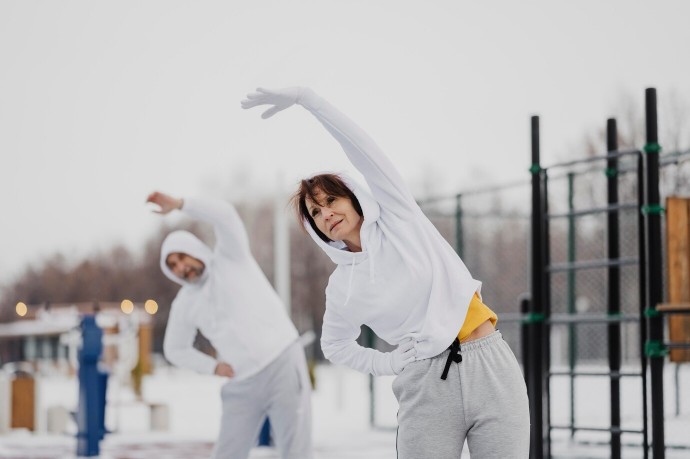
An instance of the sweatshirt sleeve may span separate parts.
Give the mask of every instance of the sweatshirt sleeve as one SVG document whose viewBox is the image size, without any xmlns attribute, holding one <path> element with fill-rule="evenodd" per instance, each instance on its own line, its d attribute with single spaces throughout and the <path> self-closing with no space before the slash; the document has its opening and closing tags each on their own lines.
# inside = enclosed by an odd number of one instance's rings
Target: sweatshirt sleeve
<svg viewBox="0 0 690 459">
<path fill-rule="evenodd" d="M 321 341 L 321 346 L 325 357 L 330 361 L 337 364 L 342 364 L 363 373 L 370 373 L 374 375 L 394 375 L 390 362 L 390 353 L 385 353 L 358 345 L 356 340 L 360 333 L 360 328 L 351 324 L 342 316 L 327 306 L 323 321 Z"/>
<path fill-rule="evenodd" d="M 164 354 L 167 360 L 176 366 L 188 369 L 205 374 L 212 374 L 214 373 L 217 362 L 214 358 L 194 348 L 193 345 L 196 335 L 196 327 L 182 315 L 184 305 L 180 305 L 177 298 L 172 305 L 166 328 L 163 346 Z"/>
<path fill-rule="evenodd" d="M 315 116 L 341 145 L 346 155 L 353 165 L 364 177 L 372 191 L 374 197 L 381 207 L 397 214 L 406 214 L 417 207 L 416 202 L 394 165 L 385 155 L 371 137 L 352 121 L 328 102 L 309 89 L 305 88 L 298 102 L 301 105 Z"/>
<path fill-rule="evenodd" d="M 249 241 L 245 227 L 236 210 L 232 205 L 224 201 L 211 199 L 185 198 L 182 211 L 194 218 L 204 221 L 213 225 L 216 238 L 215 250 L 227 257 L 236 259 L 250 254 L 250 250 Z"/>
</svg>

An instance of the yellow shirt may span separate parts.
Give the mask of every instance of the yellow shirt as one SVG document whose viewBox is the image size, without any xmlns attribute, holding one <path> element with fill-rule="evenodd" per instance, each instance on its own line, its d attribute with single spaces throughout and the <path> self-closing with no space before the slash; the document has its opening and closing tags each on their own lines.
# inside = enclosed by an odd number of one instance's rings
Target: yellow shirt
<svg viewBox="0 0 690 459">
<path fill-rule="evenodd" d="M 478 294 L 475 294 L 470 304 L 467 315 L 458 335 L 458 339 L 461 341 L 466 338 L 478 327 L 487 320 L 490 320 L 495 328 L 497 321 L 497 314 L 482 302 Z"/>
</svg>

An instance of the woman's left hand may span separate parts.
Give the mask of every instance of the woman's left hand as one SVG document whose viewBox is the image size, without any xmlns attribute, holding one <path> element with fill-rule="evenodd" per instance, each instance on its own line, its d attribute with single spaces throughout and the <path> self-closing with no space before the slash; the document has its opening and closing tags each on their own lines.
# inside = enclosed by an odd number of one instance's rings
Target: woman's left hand
<svg viewBox="0 0 690 459">
<path fill-rule="evenodd" d="M 270 90 L 262 88 L 258 88 L 255 93 L 248 94 L 246 99 L 241 101 L 242 108 L 247 109 L 262 105 L 273 105 L 262 114 L 262 118 L 266 119 L 283 110 L 297 103 L 304 92 L 306 88 L 298 87 L 291 87 L 277 90 Z"/>
</svg>

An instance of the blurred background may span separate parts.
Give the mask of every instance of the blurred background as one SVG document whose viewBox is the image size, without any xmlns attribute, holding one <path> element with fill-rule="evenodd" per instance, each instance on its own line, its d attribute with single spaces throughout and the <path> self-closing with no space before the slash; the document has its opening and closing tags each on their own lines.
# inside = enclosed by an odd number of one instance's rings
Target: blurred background
<svg viewBox="0 0 690 459">
<path fill-rule="evenodd" d="M 187 1 L 51 2 L 5 0 L 0 5 L 0 191 L 2 231 L 0 273 L 0 365 L 8 374 L 73 381 L 79 315 L 98 311 L 107 338 L 103 358 L 120 388 L 112 403 L 148 400 L 146 431 L 155 428 L 156 405 L 173 406 L 154 397 L 172 386 L 155 386 L 170 369 L 160 353 L 168 312 L 178 287 L 161 274 L 158 261 L 162 239 L 173 229 L 186 228 L 213 245 L 211 229 L 176 214 L 162 219 L 143 203 L 148 193 L 156 189 L 178 196 L 213 196 L 234 203 L 246 224 L 255 258 L 283 296 L 298 330 L 317 334 L 307 353 L 318 376 L 323 359 L 318 343 L 331 262 L 297 226 L 287 202 L 300 177 L 327 169 L 356 175 L 337 144 L 305 110 L 290 109 L 264 122 L 258 109 L 242 111 L 238 102 L 257 87 L 309 86 L 355 120 L 390 156 L 430 219 L 464 259 L 474 276 L 484 282 L 483 297 L 499 314 L 499 326 L 520 358 L 518 324 L 500 324 L 500 314 L 518 313 L 518 297 L 529 289 L 529 116 L 539 114 L 542 120 L 542 160 L 547 163 L 604 154 L 606 118 L 618 118 L 620 148 L 640 148 L 644 143 L 643 88 L 658 88 L 660 140 L 668 159 L 661 171 L 662 195 L 690 194 L 690 176 L 686 153 L 690 145 L 690 62 L 687 58 L 689 3 L 681 1 L 532 1 L 528 2 L 406 1 L 191 2 Z M 66 392 L 28 388 L 43 396 L 31 398 L 31 430 L 67 432 L 70 422 L 48 412 Z M 577 306 L 579 312 L 605 312 L 606 278 L 595 272 L 578 279 Z M 575 241 L 584 258 L 604 253 L 604 216 L 581 221 Z M 383 391 L 376 402 L 363 402 L 354 424 L 392 427 L 395 409 Z M 575 192 L 577 207 L 601 206 L 605 199 L 602 172 L 581 173 Z M 605 358 L 603 333 L 596 328 L 580 336 L 578 356 L 594 365 Z M 622 216 L 622 251 L 633 256 L 638 251 L 633 232 L 636 215 Z M 565 259 L 568 240 L 566 224 L 552 226 L 553 259 Z M 566 176 L 553 183 L 554 209 L 567 208 Z M 624 333 L 631 344 L 623 347 L 627 363 L 639 358 L 636 329 Z M 566 309 L 566 280 L 554 279 L 555 308 Z M 639 272 L 624 271 L 624 295 L 636 296 Z M 168 431 L 191 431 L 180 415 L 164 415 Z M 210 408 L 207 427 L 196 438 L 213 439 L 217 415 Z M 387 350 L 387 345 L 364 331 L 361 342 Z M 565 343 L 554 350 L 555 365 L 566 363 Z M 338 391 L 328 402 L 343 409 L 347 395 Z M 636 197 L 635 183 L 620 185 L 624 196 Z M 212 354 L 212 346 L 199 334 L 196 346 Z M 131 407 L 119 409 L 124 419 L 136 418 Z M 128 431 L 111 415 L 110 428 Z M 74 410 L 74 400 L 68 399 L 64 410 Z M 379 393 L 363 384 L 363 394 Z M 340 373 L 323 381 L 343 380 Z"/>
</svg>

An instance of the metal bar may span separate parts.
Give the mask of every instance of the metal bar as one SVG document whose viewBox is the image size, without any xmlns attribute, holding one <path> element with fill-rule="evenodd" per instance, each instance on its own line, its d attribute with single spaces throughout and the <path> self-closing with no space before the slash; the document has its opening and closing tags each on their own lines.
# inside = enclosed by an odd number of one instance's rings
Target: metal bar
<svg viewBox="0 0 690 459">
<path fill-rule="evenodd" d="M 462 258 L 464 257 L 464 243 L 463 220 L 462 200 L 462 195 L 458 194 L 456 197 L 456 211 L 455 215 L 456 223 L 456 229 L 455 233 L 456 237 L 456 251 L 459 257 Z"/>
<path fill-rule="evenodd" d="M 576 259 L 576 234 L 574 210 L 574 181 L 575 175 L 572 173 L 568 173 L 568 223 L 568 263 L 575 263 Z M 571 324 L 568 328 L 568 360 L 571 373 L 574 371 L 576 363 L 577 335 L 577 330 L 575 326 Z M 576 274 L 574 270 L 570 270 L 567 275 L 567 298 L 568 314 L 572 315 L 576 313 L 575 301 L 576 283 Z M 575 425 L 575 379 L 572 375 L 569 382 L 570 392 L 570 426 Z M 571 439 L 575 436 L 574 428 L 571 432 Z"/>
<path fill-rule="evenodd" d="M 547 218 L 554 219 L 558 218 L 575 217 L 606 213 L 617 212 L 621 210 L 635 210 L 639 208 L 637 203 L 629 203 L 627 204 L 621 204 L 611 205 L 604 207 L 595 208 L 579 210 L 574 210 L 567 212 L 547 215 Z M 569 174 L 569 176 L 574 176 L 574 174 Z"/>
<path fill-rule="evenodd" d="M 611 432 L 631 434 L 642 434 L 644 430 L 634 429 L 622 429 L 618 427 L 597 427 L 575 426 L 567 426 L 553 425 L 549 428 L 556 430 L 568 430 L 573 429 L 579 431 Z"/>
<path fill-rule="evenodd" d="M 576 371 L 555 371 L 549 372 L 550 376 L 573 376 L 596 377 L 609 377 L 613 378 L 634 377 L 640 377 L 642 373 L 638 372 L 606 372 L 584 371 Z"/>
<path fill-rule="evenodd" d="M 620 412 L 620 378 L 612 376 L 619 373 L 621 362 L 621 335 L 620 322 L 609 322 L 607 329 L 608 358 L 611 375 L 610 384 L 610 426 L 617 426 L 621 425 Z M 612 264 L 608 269 L 607 314 L 614 316 L 620 314 L 621 308 L 621 296 L 620 267 Z M 611 260 L 618 260 L 620 256 L 618 209 L 607 213 L 607 257 Z M 617 176 L 618 162 L 618 157 L 608 157 L 607 162 L 607 201 L 608 207 L 620 207 L 618 200 L 618 180 Z M 615 119 L 607 119 L 607 150 L 612 151 L 617 150 L 617 128 Z M 611 432 L 611 459 L 621 459 L 621 439 L 620 432 Z"/>
<path fill-rule="evenodd" d="M 550 325 L 567 324 L 582 324 L 605 323 L 637 322 L 640 319 L 635 315 L 627 315 L 621 314 L 617 315 L 595 314 L 577 314 L 573 315 L 565 314 L 555 314 L 546 320 Z"/>
<path fill-rule="evenodd" d="M 647 285 L 645 272 L 646 262 L 646 252 L 645 248 L 646 232 L 644 222 L 644 215 L 640 212 L 638 215 L 638 248 L 639 266 L 638 270 L 639 292 L 639 312 L 640 334 L 639 351 L 642 376 L 642 414 L 643 436 L 643 459 L 649 459 L 648 409 L 647 360 L 645 354 L 645 345 L 647 338 L 646 318 L 645 314 Z M 644 156 L 639 154 L 637 164 L 637 197 L 640 210 L 645 203 L 644 190 Z"/>
<path fill-rule="evenodd" d="M 544 273 L 543 258 L 543 246 L 542 177 L 539 146 L 539 116 L 531 116 L 531 166 L 530 170 L 532 175 L 531 186 L 532 194 L 531 237 L 531 298 L 530 305 L 532 314 L 543 314 L 543 302 L 542 297 Z M 529 351 L 527 357 L 530 361 L 527 386 L 529 390 L 528 395 L 531 427 L 530 432 L 530 459 L 542 459 L 549 456 L 547 447 L 545 452 L 545 433 L 549 430 L 544 428 L 543 393 L 543 368 L 541 356 L 542 332 L 542 324 L 538 322 L 532 322 L 527 325 L 530 338 L 528 346 Z"/>
<path fill-rule="evenodd" d="M 659 178 L 659 161 L 656 89 L 647 87 L 645 94 L 646 121 L 645 174 L 645 205 L 649 208 L 660 207 Z M 646 229 L 647 280 L 647 309 L 651 309 L 663 301 L 662 280 L 663 269 L 661 255 L 662 251 L 661 224 L 660 213 L 654 212 L 645 214 Z M 663 374 L 664 356 L 650 356 L 652 427 L 652 451 L 654 459 L 664 459 L 665 455 L 664 441 L 664 431 Z M 663 325 L 661 316 L 657 315 L 649 317 L 648 323 L 649 337 L 650 342 L 661 342 L 663 338 Z"/>
<path fill-rule="evenodd" d="M 670 349 L 690 349 L 690 343 L 683 343 L 667 342 L 663 344 L 665 345 L 664 346 Z"/>
<path fill-rule="evenodd" d="M 581 159 L 564 162 L 551 165 L 545 168 L 551 170 L 555 168 L 564 168 L 569 167 L 575 165 L 607 160 L 611 158 L 617 158 L 625 156 L 635 155 L 639 154 L 639 150 L 626 150 L 622 151 L 610 151 L 606 154 L 603 155 L 593 156 Z"/>
<path fill-rule="evenodd" d="M 551 273 L 573 270 L 608 268 L 614 266 L 636 265 L 639 261 L 637 258 L 627 257 L 614 260 L 608 259 L 579 261 L 571 263 L 558 263 L 547 266 L 547 271 Z"/>
<path fill-rule="evenodd" d="M 542 324 L 542 354 L 541 356 L 543 364 L 541 376 L 543 381 L 544 401 L 544 420 L 545 426 L 551 426 L 550 416 L 551 412 L 550 407 L 550 379 L 547 374 L 550 369 L 551 346 L 549 318 L 551 313 L 551 284 L 549 276 L 546 272 L 543 272 L 543 280 L 542 284 L 543 288 L 543 313 L 546 320 Z M 542 197 L 542 211 L 543 237 L 542 241 L 543 247 L 543 267 L 549 266 L 550 262 L 550 221 L 544 217 L 549 211 L 548 174 L 545 169 L 542 174 L 543 186 Z M 545 432 L 546 437 L 545 442 L 545 456 L 551 458 L 551 430 L 547 428 Z"/>
</svg>

